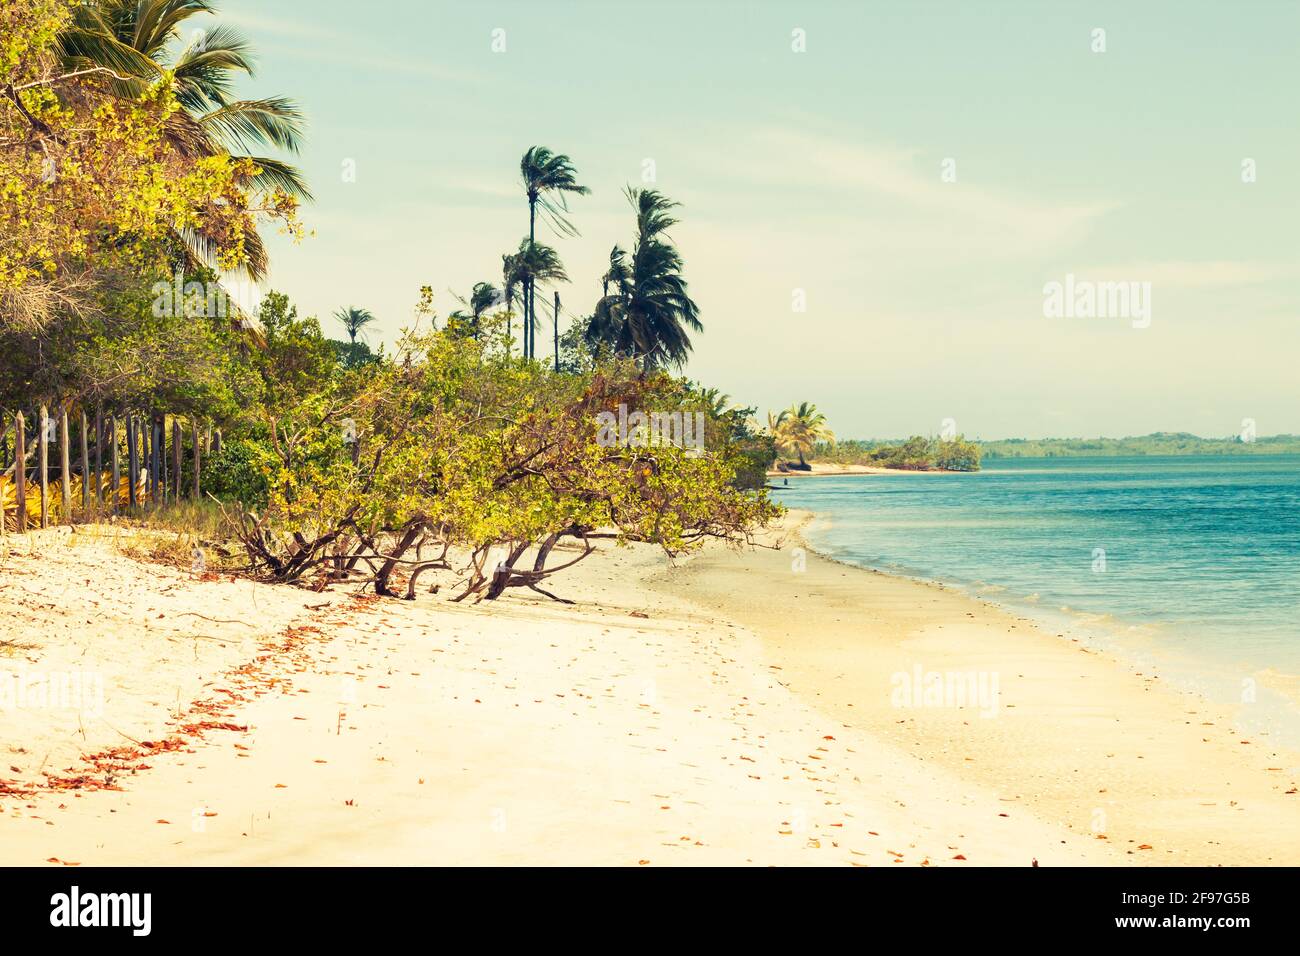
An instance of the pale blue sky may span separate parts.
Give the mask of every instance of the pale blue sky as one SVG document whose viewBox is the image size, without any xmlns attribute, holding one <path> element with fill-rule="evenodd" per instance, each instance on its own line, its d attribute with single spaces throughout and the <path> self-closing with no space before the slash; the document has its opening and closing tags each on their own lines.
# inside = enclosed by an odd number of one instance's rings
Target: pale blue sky
<svg viewBox="0 0 1300 956">
<path fill-rule="evenodd" d="M 589 312 L 610 245 L 630 242 L 631 218 L 620 191 L 653 159 L 659 188 L 684 203 L 676 238 L 705 327 L 687 372 L 764 411 L 806 399 L 818 403 L 842 438 L 932 433 L 949 417 L 970 437 L 1121 435 L 1173 429 L 1228 436 L 1253 417 L 1261 434 L 1300 432 L 1296 358 L 1300 353 L 1300 133 L 1293 105 L 1300 72 L 1300 4 L 1287 0 L 1230 3 L 834 2 L 384 2 L 224 0 L 223 8 L 262 52 L 260 77 L 244 92 L 295 96 L 309 116 L 307 148 L 300 160 L 318 197 L 303 213 L 316 235 L 298 246 L 274 239 L 271 283 L 321 319 L 348 303 L 369 307 L 382 320 L 376 338 L 391 341 L 410 317 L 421 284 L 432 284 L 441 315 L 478 280 L 500 281 L 500 257 L 527 232 L 527 209 L 518 186 L 518 156 L 535 142 L 570 154 L 593 195 L 571 204 L 581 239 L 554 239 L 574 281 L 560 290 L 567 311 Z M 1125 319 L 1044 319 L 1042 286 L 1065 275 L 1152 283 L 1152 325 L 1137 330 Z M 1241 183 L 1242 159 L 1257 162 L 1258 182 Z M 1092 30 L 1105 28 L 1107 52 L 1092 53 Z M 941 163 L 954 159 L 958 181 L 941 182 Z M 505 30 L 506 53 L 492 53 L 492 30 Z M 806 53 L 791 51 L 793 29 L 806 31 Z M 356 161 L 356 182 L 343 183 L 344 161 Z M 794 289 L 806 294 L 806 312 L 792 310 Z"/>
</svg>

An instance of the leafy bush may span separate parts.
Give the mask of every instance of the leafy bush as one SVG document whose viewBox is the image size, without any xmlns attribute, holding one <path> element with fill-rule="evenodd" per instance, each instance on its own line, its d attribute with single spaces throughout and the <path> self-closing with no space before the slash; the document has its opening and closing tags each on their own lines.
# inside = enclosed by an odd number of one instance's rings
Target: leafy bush
<svg viewBox="0 0 1300 956">
<path fill-rule="evenodd" d="M 202 471 L 202 490 L 223 501 L 237 502 L 253 509 L 260 509 L 266 506 L 269 491 L 264 464 L 268 457 L 268 449 L 251 440 L 232 440 L 224 443 L 219 451 L 211 456 Z"/>
</svg>

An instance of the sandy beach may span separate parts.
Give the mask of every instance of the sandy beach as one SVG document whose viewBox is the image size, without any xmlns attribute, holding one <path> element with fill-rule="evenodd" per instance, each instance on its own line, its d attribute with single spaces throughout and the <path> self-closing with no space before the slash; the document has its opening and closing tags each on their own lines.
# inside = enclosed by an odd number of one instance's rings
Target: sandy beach
<svg viewBox="0 0 1300 956">
<path fill-rule="evenodd" d="M 320 593 L 175 570 L 125 557 L 111 528 L 7 537 L 1 543 L 0 666 L 12 698 L 0 698 L 0 865 L 207 864 L 983 865 L 1276 864 L 1297 860 L 1300 834 L 1278 823 L 1295 817 L 1299 759 L 1259 738 L 1236 734 L 1231 715 L 985 603 L 933 586 L 843 566 L 803 549 L 794 514 L 764 548 L 737 553 L 717 546 L 672 566 L 658 550 L 608 547 L 551 583 L 572 607 L 512 592 L 494 604 L 450 604 L 443 594 L 405 603 L 338 590 Z M 970 675 L 979 699 L 899 699 L 900 682 L 931 674 Z"/>
</svg>

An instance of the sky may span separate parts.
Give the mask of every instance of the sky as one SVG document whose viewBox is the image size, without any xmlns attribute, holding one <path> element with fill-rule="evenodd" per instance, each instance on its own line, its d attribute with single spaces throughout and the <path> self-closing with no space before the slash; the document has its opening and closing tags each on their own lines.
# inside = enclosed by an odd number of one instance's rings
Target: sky
<svg viewBox="0 0 1300 956">
<path fill-rule="evenodd" d="M 1293 107 L 1300 73 L 1300 3 L 1289 0 L 1098 2 L 729 2 L 506 2 L 415 0 L 219 0 L 220 19 L 243 30 L 259 52 L 259 73 L 240 93 L 294 97 L 308 116 L 301 165 L 317 198 L 302 211 L 310 238 L 272 237 L 270 282 L 340 337 L 333 311 L 354 304 L 379 317 L 371 342 L 394 342 L 427 283 L 443 316 L 479 281 L 500 282 L 501 257 L 528 232 L 518 157 L 536 143 L 570 155 L 591 195 L 570 202 L 579 239 L 541 235 L 561 253 L 572 281 L 559 287 L 565 313 L 589 314 L 613 243 L 631 244 L 633 219 L 622 189 L 650 185 L 682 203 L 673 233 L 704 325 L 685 373 L 759 412 L 814 401 L 841 439 L 940 433 L 947 418 L 968 438 L 1130 436 L 1160 430 L 1226 437 L 1253 419 L 1259 434 L 1300 433 L 1300 228 L 1300 127 Z M 1131 282 L 1134 296 L 1120 314 L 1045 315 L 1046 290 L 1073 275 L 1072 288 Z"/>
</svg>

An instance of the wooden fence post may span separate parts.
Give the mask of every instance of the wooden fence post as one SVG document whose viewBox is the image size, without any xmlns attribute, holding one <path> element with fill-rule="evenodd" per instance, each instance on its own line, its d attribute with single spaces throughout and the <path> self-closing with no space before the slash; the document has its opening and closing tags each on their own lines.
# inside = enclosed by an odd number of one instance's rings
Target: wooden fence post
<svg viewBox="0 0 1300 956">
<path fill-rule="evenodd" d="M 40 525 L 42 529 L 48 528 L 48 442 L 49 420 L 47 408 L 42 404 L 39 410 L 38 461 L 40 496 Z"/>
<path fill-rule="evenodd" d="M 161 442 L 165 436 L 162 425 L 155 414 L 151 420 L 152 449 L 151 454 L 153 486 L 153 494 L 149 502 L 155 507 L 160 504 L 165 494 L 165 488 L 162 484 L 162 471 L 165 460 L 161 448 Z"/>
<path fill-rule="evenodd" d="M 95 417 L 95 499 L 97 512 L 102 511 L 103 501 L 103 460 L 104 424 L 102 406 L 97 406 Z"/>
<path fill-rule="evenodd" d="M 203 442 L 199 424 L 196 419 L 194 426 L 193 469 L 193 497 L 196 502 L 200 499 L 201 491 L 200 477 L 201 473 L 201 450 Z"/>
<path fill-rule="evenodd" d="M 115 414 L 110 416 L 109 423 L 109 438 L 111 454 L 112 482 L 109 499 L 111 512 L 116 513 L 118 506 L 118 493 L 120 485 L 120 467 L 119 452 L 117 440 L 117 418 Z"/>
<path fill-rule="evenodd" d="M 25 465 L 25 422 L 23 414 L 20 410 L 15 417 L 15 483 L 17 512 L 16 517 L 16 528 L 20 534 L 27 530 L 26 482 Z"/>
<path fill-rule="evenodd" d="M 170 462 L 168 454 L 168 433 L 165 413 L 158 416 L 159 444 L 159 503 L 166 503 L 171 489 L 170 474 Z"/>
<path fill-rule="evenodd" d="M 70 459 L 70 436 L 67 409 L 62 408 L 59 423 L 61 507 L 61 520 L 69 523 L 71 516 Z"/>
<path fill-rule="evenodd" d="M 134 508 L 137 503 L 136 481 L 137 475 L 137 448 L 135 418 L 133 414 L 128 413 L 126 420 L 126 428 L 128 463 L 128 500 L 130 507 Z"/>
<path fill-rule="evenodd" d="M 144 472 L 144 486 L 145 492 L 142 506 L 148 506 L 153 501 L 153 489 L 152 485 L 154 469 L 153 449 L 154 445 L 154 423 L 152 417 L 141 415 L 141 426 L 143 442 L 142 456 Z"/>
<path fill-rule="evenodd" d="M 173 415 L 172 428 L 172 452 L 174 495 L 175 500 L 178 504 L 181 500 L 183 487 L 182 482 L 182 430 L 178 419 Z"/>
<path fill-rule="evenodd" d="M 83 514 L 89 512 L 90 504 L 90 481 L 88 442 L 88 418 L 83 408 L 80 415 L 80 441 L 82 488 L 82 504 Z"/>
</svg>

